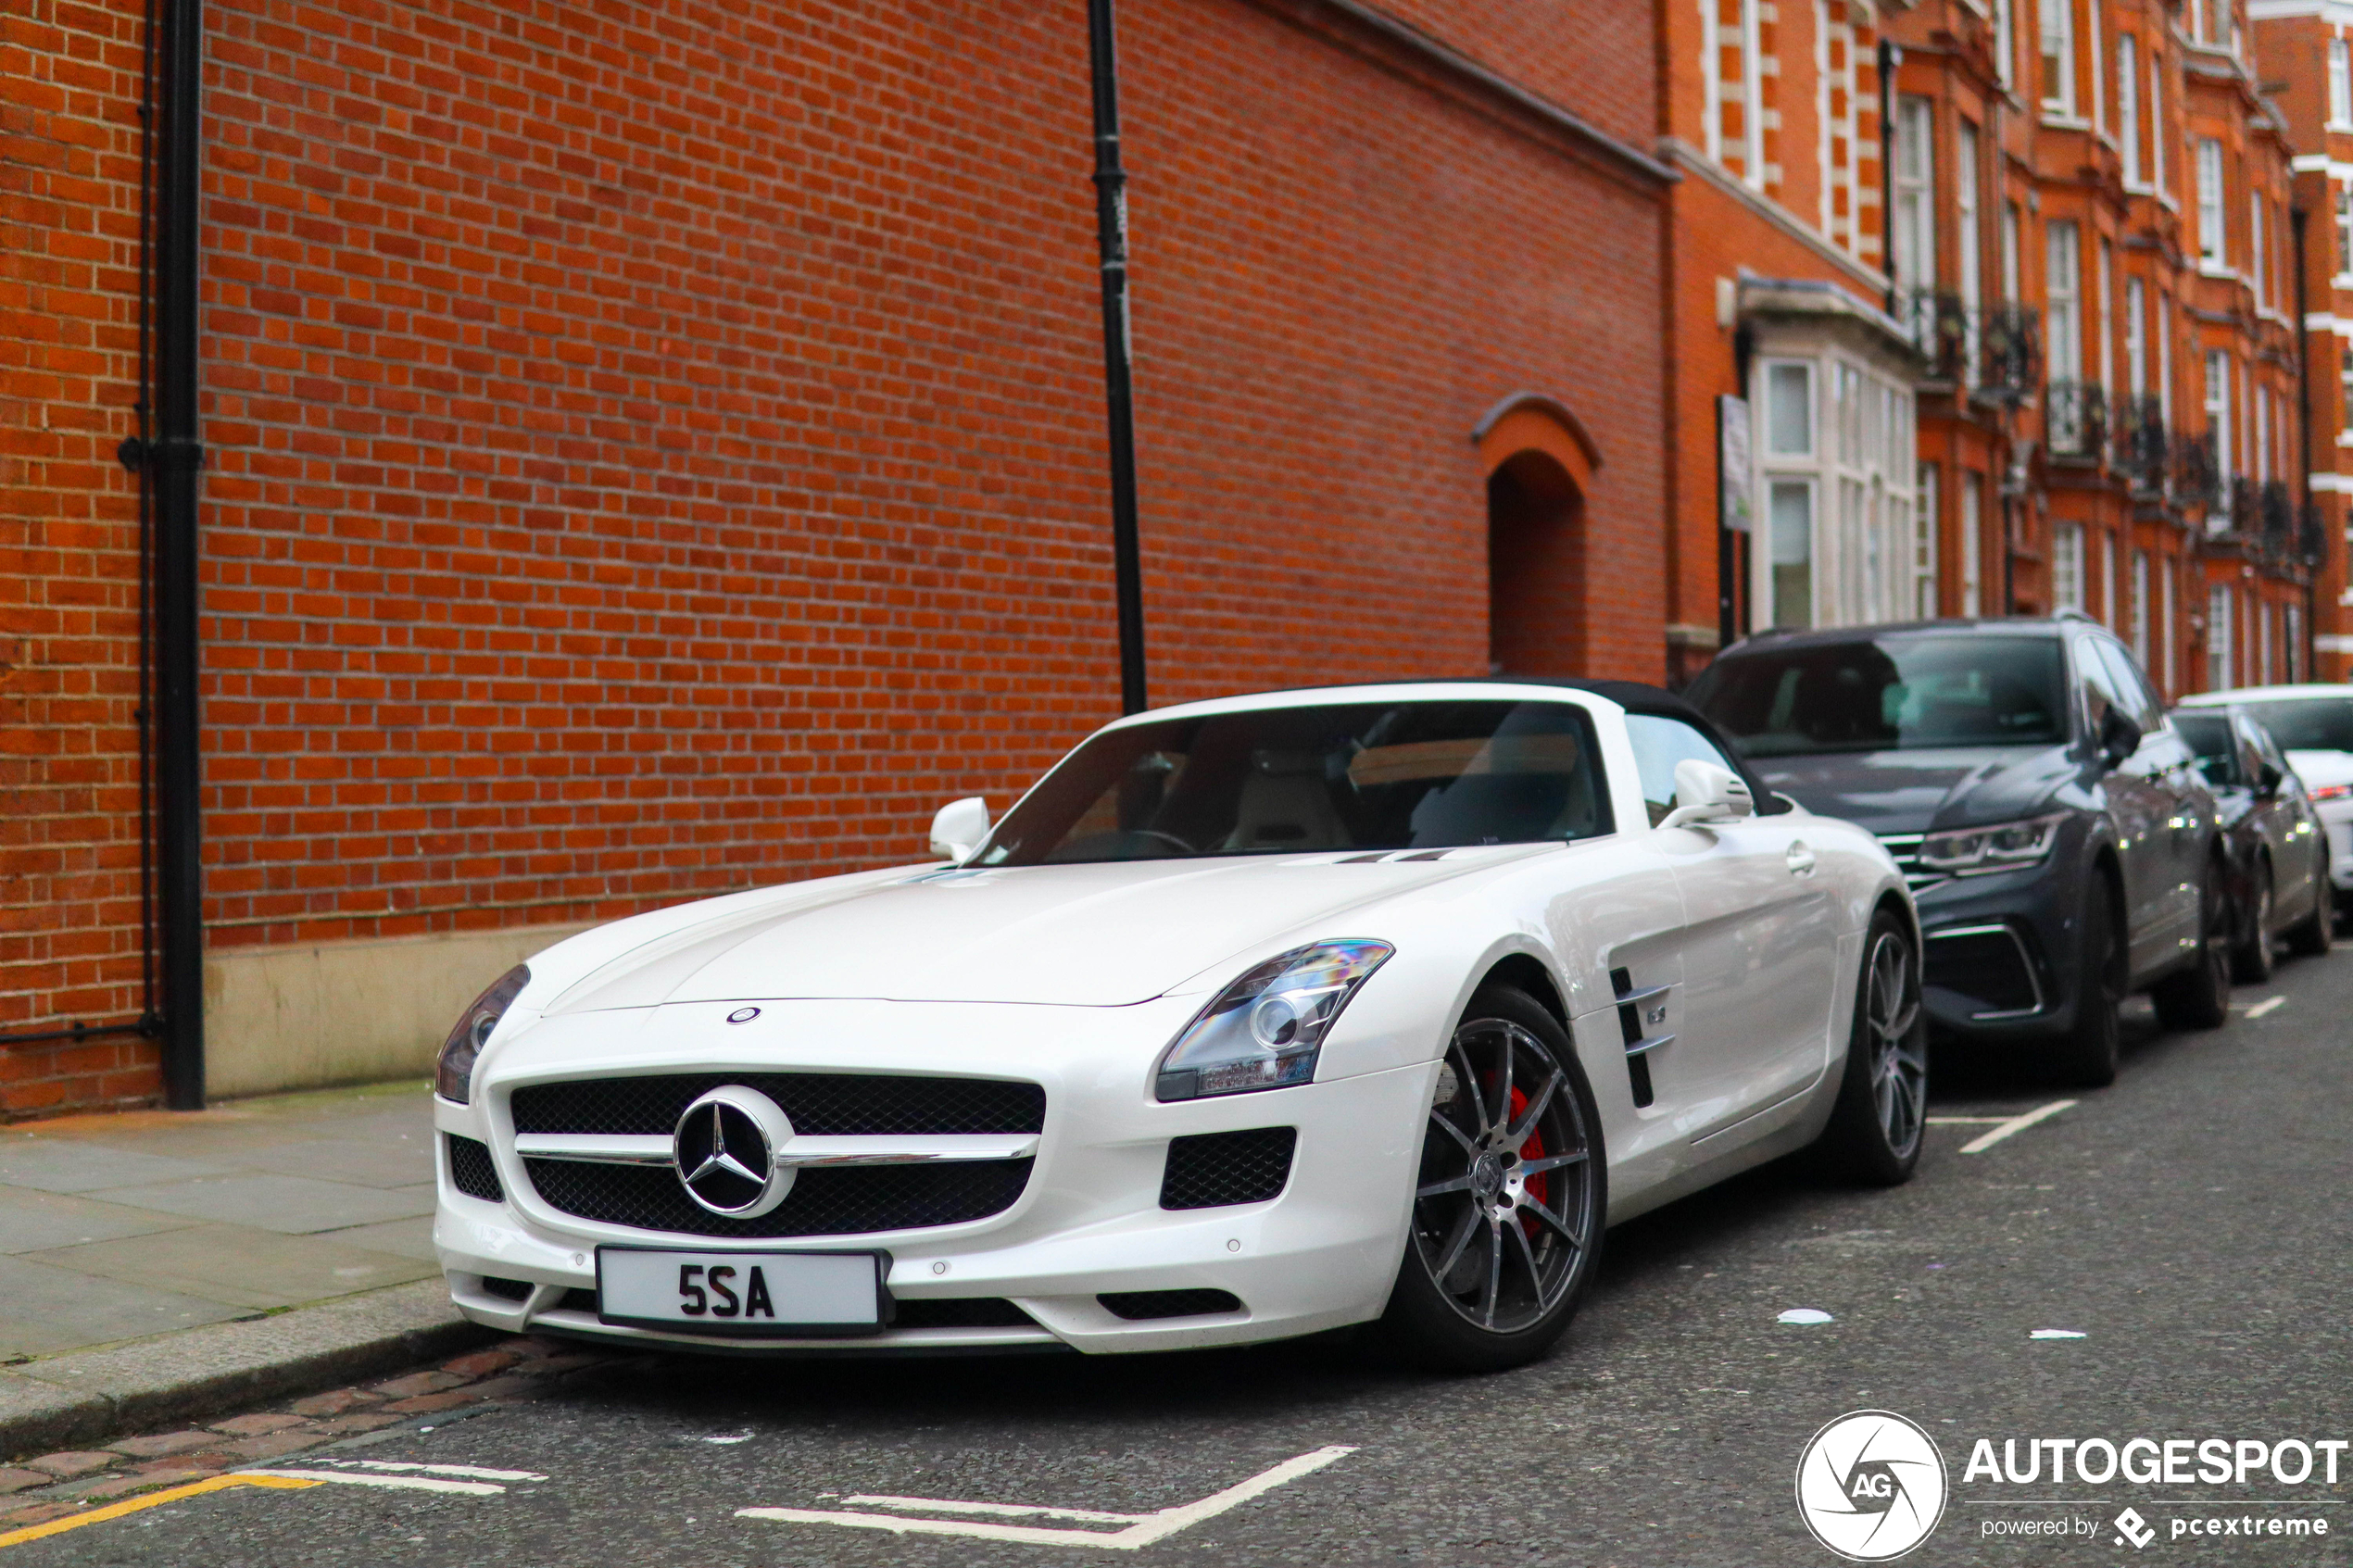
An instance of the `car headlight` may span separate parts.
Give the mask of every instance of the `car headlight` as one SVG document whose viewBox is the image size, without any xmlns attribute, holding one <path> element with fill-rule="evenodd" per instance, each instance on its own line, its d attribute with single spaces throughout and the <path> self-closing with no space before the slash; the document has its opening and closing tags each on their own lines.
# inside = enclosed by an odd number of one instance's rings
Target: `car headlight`
<svg viewBox="0 0 2353 1568">
<path fill-rule="evenodd" d="M 2039 862 L 2049 856 L 2067 816 L 2066 812 L 2038 818 L 1927 834 L 1920 845 L 1917 862 L 1925 870 L 1963 876 L 2007 871 Z"/>
<path fill-rule="evenodd" d="M 1395 951 L 1390 944 L 1372 940 L 1339 940 L 1295 948 L 1259 964 L 1227 985 L 1189 1023 L 1162 1056 L 1155 1075 L 1155 1096 L 1163 1102 L 1275 1088 L 1307 1082 L 1313 1075 L 1320 1045 L 1354 991 Z"/>
<path fill-rule="evenodd" d="M 527 965 L 517 965 L 473 1000 L 448 1035 L 440 1050 L 435 1073 L 435 1092 L 445 1098 L 461 1104 L 469 1102 L 472 1074 L 481 1050 L 513 1001 L 532 978 Z"/>
</svg>

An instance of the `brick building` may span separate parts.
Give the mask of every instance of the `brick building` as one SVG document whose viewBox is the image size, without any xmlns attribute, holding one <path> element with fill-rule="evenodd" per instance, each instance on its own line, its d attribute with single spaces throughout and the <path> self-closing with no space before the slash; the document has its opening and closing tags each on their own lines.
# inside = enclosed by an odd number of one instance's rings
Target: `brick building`
<svg viewBox="0 0 2353 1568">
<path fill-rule="evenodd" d="M 913 858 L 938 801 L 1010 794 L 1117 706 L 1082 6 L 871 6 L 208 0 L 203 79 L 201 617 L 208 1078 L 215 1093 L 412 1072 L 462 999 L 518 955 L 578 924 L 743 885 Z M 1664 675 L 1666 193 L 1649 13 L 1604 4 L 1537 10 L 1504 0 L 1128 0 L 1122 9 L 1145 573 L 1154 701 L 1294 683 L 1511 670 Z M 141 398 L 143 14 L 136 0 L 25 0 L 0 36 L 9 118 L 0 128 L 0 400 L 9 499 L 0 517 L 0 1116 L 152 1097 L 157 1043 L 125 1028 L 145 1008 L 138 483 L 114 458 Z"/>
</svg>

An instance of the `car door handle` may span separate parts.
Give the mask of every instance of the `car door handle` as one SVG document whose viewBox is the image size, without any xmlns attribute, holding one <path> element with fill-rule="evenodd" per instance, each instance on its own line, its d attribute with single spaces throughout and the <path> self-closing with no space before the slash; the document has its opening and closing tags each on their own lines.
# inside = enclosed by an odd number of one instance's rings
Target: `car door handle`
<svg viewBox="0 0 2353 1568">
<path fill-rule="evenodd" d="M 1785 862 L 1792 875 L 1805 876 L 1812 873 L 1816 865 L 1816 855 L 1802 840 L 1792 844 L 1786 852 Z"/>
</svg>

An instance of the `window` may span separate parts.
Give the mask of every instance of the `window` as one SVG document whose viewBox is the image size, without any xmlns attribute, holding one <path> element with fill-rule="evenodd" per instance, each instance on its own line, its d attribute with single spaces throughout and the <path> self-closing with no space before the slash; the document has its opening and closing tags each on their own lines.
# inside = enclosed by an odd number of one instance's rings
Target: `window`
<svg viewBox="0 0 2353 1568">
<path fill-rule="evenodd" d="M 2045 0 L 2041 6 L 2041 97 L 2045 107 L 2070 114 L 2075 107 L 2073 13 L 2075 0 Z"/>
<path fill-rule="evenodd" d="M 1957 282 L 1964 326 L 1961 382 L 1966 387 L 1977 384 L 1980 335 L 1982 239 L 1979 224 L 1978 127 L 1963 119 L 1957 126 L 1955 164 Z"/>
<path fill-rule="evenodd" d="M 1900 99 L 1897 112 L 1894 171 L 1894 254 L 1895 282 L 1904 287 L 1919 291 L 1934 287 L 1935 280 L 1934 202 L 1932 157 L 1933 106 L 1926 97 L 1906 95 Z"/>
<path fill-rule="evenodd" d="M 2123 178 L 2128 184 L 2138 185 L 2142 178 L 2139 107 L 2137 47 L 2133 34 L 2120 34 L 2117 41 L 2118 134 L 2120 145 Z"/>
<path fill-rule="evenodd" d="M 2340 378 L 2342 392 L 2342 415 L 2341 427 L 2343 431 L 2353 432 L 2353 345 L 2348 345 L 2340 339 Z"/>
<path fill-rule="evenodd" d="M 1920 628 L 1799 646 L 1768 643 L 1711 663 L 1686 695 L 1753 759 L 1817 754 L 1996 745 L 2050 744 L 2065 740 L 2069 730 L 2062 641 L 2051 635 L 1997 635 Z"/>
<path fill-rule="evenodd" d="M 2284 647 L 2285 665 L 2284 679 L 2291 684 L 2309 679 L 2309 672 L 2305 668 L 2302 607 L 2292 603 L 2284 608 Z M 2284 771 L 2284 759 L 2267 750 L 2267 757 Z"/>
<path fill-rule="evenodd" d="M 2102 530 L 2100 535 L 2100 587 L 2103 609 L 2101 620 L 2112 629 L 2119 629 L 2122 621 L 2122 608 L 2120 601 L 2116 536 L 2113 530 Z"/>
<path fill-rule="evenodd" d="M 2149 559 L 2146 551 L 2134 550 L 2132 555 L 2131 604 L 2131 644 L 2136 659 L 2145 670 L 2150 662 Z"/>
<path fill-rule="evenodd" d="M 2098 385 L 2111 390 L 2114 385 L 2114 358 L 2116 320 L 2118 312 L 2114 283 L 2113 245 L 2107 237 L 2100 239 L 2097 256 L 2097 303 L 2100 315 L 2096 334 L 2098 348 Z"/>
<path fill-rule="evenodd" d="M 2198 240 L 2201 261 L 2217 268 L 2225 264 L 2227 257 L 2224 227 L 2223 168 L 2221 144 L 2215 138 L 2200 138 L 2196 144 L 2196 183 L 2198 208 Z"/>
<path fill-rule="evenodd" d="M 2272 632 L 2274 610 L 2270 605 L 2258 601 L 2255 607 L 2257 646 L 2254 665 L 2254 679 L 2259 683 L 2270 683 L 2273 677 L 2273 646 Z"/>
<path fill-rule="evenodd" d="M 1982 475 L 1973 470 L 1964 473 L 1958 523 L 1961 533 L 1961 616 L 1972 618 L 1983 615 L 1982 582 Z"/>
<path fill-rule="evenodd" d="M 2353 128 L 2353 60 L 2348 60 L 2348 42 L 2341 37 L 2329 41 L 2327 58 L 2329 119 L 2333 126 Z"/>
<path fill-rule="evenodd" d="M 2166 120 L 2163 107 L 2161 62 L 2158 51 L 2153 47 L 2149 63 L 2149 89 L 2147 113 L 2150 130 L 2152 184 L 2161 192 L 2167 183 L 2167 147 Z"/>
<path fill-rule="evenodd" d="M 2106 637 L 2085 638 L 2085 648 L 2095 653 L 2107 668 L 2117 702 L 2145 736 L 2161 729 L 2165 722 L 2162 705 L 2149 686 L 2143 672 L 2122 646 Z"/>
<path fill-rule="evenodd" d="M 2014 31 L 2012 0 L 1992 0 L 1997 80 L 2006 87 L 2010 82 L 2014 69 Z"/>
<path fill-rule="evenodd" d="M 1762 75 L 1759 0 L 1704 0 L 1707 56 L 1713 68 L 1706 78 L 1705 134 L 1707 154 L 1755 189 L 1763 189 L 1765 169 L 1760 79 Z"/>
<path fill-rule="evenodd" d="M 2249 192 L 2250 241 L 2249 256 L 2254 286 L 2259 307 L 2267 307 L 2271 304 L 2270 280 L 2265 263 L 2266 246 L 2266 217 L 2265 205 L 2259 194 Z"/>
<path fill-rule="evenodd" d="M 2170 429 L 2173 423 L 2172 385 L 2172 351 L 2173 345 L 2171 303 L 2170 295 L 2160 293 L 2158 302 L 2158 387 L 2162 419 Z"/>
<path fill-rule="evenodd" d="M 1941 612 L 1939 542 L 1940 499 L 1939 470 L 1933 462 L 1919 463 L 1917 476 L 1918 515 L 1914 571 L 1916 592 L 1915 614 L 1920 619 L 1935 619 Z"/>
<path fill-rule="evenodd" d="M 1757 455 L 1759 490 L 1766 501 L 1767 547 L 1757 553 L 1750 591 L 1778 627 L 1826 626 L 1906 617 L 1915 612 L 1915 487 L 1918 478 L 1912 392 L 1908 385 L 1826 349 L 1819 358 L 1763 359 L 1755 373 L 1766 408 L 1765 439 Z"/>
<path fill-rule="evenodd" d="M 2161 598 L 2159 632 L 2161 642 L 2160 653 L 2163 671 L 2163 689 L 2170 695 L 2179 691 L 2176 666 L 2177 633 L 2174 571 L 2170 567 L 2160 569 L 2159 586 Z"/>
<path fill-rule="evenodd" d="M 2254 476 L 2259 483 L 2268 482 L 2271 477 L 2271 405 L 2270 388 L 2258 384 L 2253 401 L 2253 462 Z"/>
<path fill-rule="evenodd" d="M 2215 462 L 2222 482 L 2222 500 L 2227 503 L 2232 471 L 2231 366 L 2227 351 L 2210 349 L 2205 357 L 2205 392 L 2204 406 L 2208 428 L 2213 439 Z M 2209 515 L 2209 531 L 2218 530 L 2226 521 L 2218 508 Z"/>
<path fill-rule="evenodd" d="M 2003 298 L 2007 304 L 2020 299 L 2020 275 L 2021 219 L 2019 207 L 2014 202 L 2004 207 L 2000 240 L 2000 258 Z"/>
<path fill-rule="evenodd" d="M 2063 521 L 2055 525 L 2053 533 L 2052 588 L 2054 610 L 2081 609 L 2084 607 L 2084 564 L 2085 546 L 2082 525 Z"/>
<path fill-rule="evenodd" d="M 2216 584 L 2208 588 L 2207 640 L 2207 690 L 2221 690 L 2235 685 L 2233 664 L 2233 592 L 2227 585 Z"/>
<path fill-rule="evenodd" d="M 2082 317 L 2081 292 L 2080 231 L 2073 221 L 2053 220 L 2046 225 L 2045 326 L 2047 379 L 2051 386 L 2047 415 L 2049 443 L 2054 452 L 2079 452 L 2086 436 L 2081 387 L 2083 378 L 2082 348 Z"/>
<path fill-rule="evenodd" d="M 2147 388 L 2146 338 L 2145 316 L 2145 287 L 2142 280 L 2136 277 L 2127 280 L 2125 313 L 2126 357 L 2130 393 L 2136 397 L 2145 395 Z"/>
<path fill-rule="evenodd" d="M 2337 276 L 2353 275 L 2353 189 L 2339 190 L 2335 199 L 2335 222 L 2337 240 L 2337 252 L 2334 271 Z"/>
<path fill-rule="evenodd" d="M 2087 29 L 2084 56 L 2088 62 L 2091 94 L 2091 119 L 2095 129 L 2107 130 L 2107 117 L 2105 85 L 2106 57 L 2102 41 L 2100 0 L 2094 0 L 2085 12 Z"/>
<path fill-rule="evenodd" d="M 1624 725 L 1634 758 L 1641 790 L 1651 825 L 1655 826 L 1674 809 L 1676 791 L 1674 773 L 1678 762 L 1694 759 L 1731 770 L 1731 764 L 1719 748 L 1696 729 L 1682 721 L 1662 716 L 1629 713 Z"/>
</svg>

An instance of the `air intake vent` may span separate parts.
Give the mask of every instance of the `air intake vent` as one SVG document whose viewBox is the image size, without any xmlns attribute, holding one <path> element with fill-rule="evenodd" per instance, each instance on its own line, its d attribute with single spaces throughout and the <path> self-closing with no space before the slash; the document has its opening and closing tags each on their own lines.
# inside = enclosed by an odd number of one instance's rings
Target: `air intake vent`
<svg viewBox="0 0 2353 1568">
<path fill-rule="evenodd" d="M 459 1191 L 468 1196 L 493 1202 L 503 1201 L 503 1192 L 488 1148 L 480 1141 L 456 1135 L 445 1135 L 449 1167 L 453 1184 Z"/>
<path fill-rule="evenodd" d="M 1165 1210 L 1191 1210 L 1260 1202 L 1278 1197 L 1287 1183 L 1296 1141 L 1296 1128 L 1283 1127 L 1179 1137 L 1171 1140 L 1159 1205 Z"/>
<path fill-rule="evenodd" d="M 480 1284 L 484 1294 L 510 1301 L 520 1302 L 528 1300 L 534 1288 L 528 1282 L 495 1276 L 484 1276 Z"/>
<path fill-rule="evenodd" d="M 1974 1002 L 1973 1017 L 2032 1013 L 2042 1008 L 2042 997 L 2033 969 L 2016 932 L 2007 926 L 1994 925 L 1927 934 L 1923 984 L 1954 992 Z"/>
<path fill-rule="evenodd" d="M 779 1207 L 757 1218 L 740 1219 L 711 1213 L 691 1201 L 672 1166 L 623 1166 L 531 1158 L 524 1166 L 540 1198 L 563 1213 L 606 1223 L 671 1234 L 742 1238 L 873 1233 L 963 1223 L 1003 1211 L 1019 1198 L 1031 1170 L 1031 1160 L 943 1162 L 939 1164 L 805 1169 Z"/>
<path fill-rule="evenodd" d="M 1204 1288 L 1102 1294 L 1097 1298 L 1105 1309 L 1120 1318 L 1132 1321 L 1157 1320 L 1233 1313 L 1243 1311 L 1239 1298 L 1224 1290 Z"/>
</svg>

